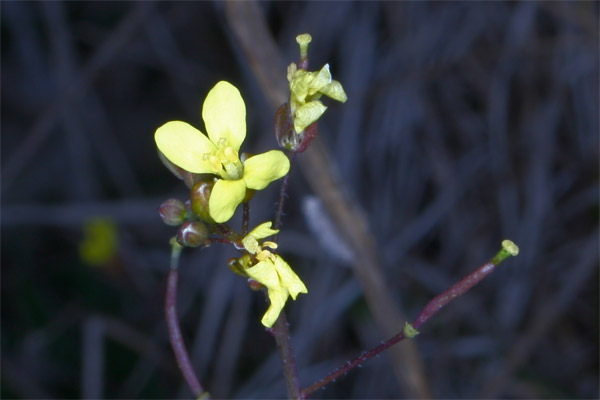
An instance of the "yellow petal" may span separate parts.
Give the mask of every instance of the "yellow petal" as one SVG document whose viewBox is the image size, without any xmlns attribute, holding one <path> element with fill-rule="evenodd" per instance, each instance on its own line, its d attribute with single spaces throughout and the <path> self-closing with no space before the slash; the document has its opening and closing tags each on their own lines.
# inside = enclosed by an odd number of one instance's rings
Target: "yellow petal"
<svg viewBox="0 0 600 400">
<path fill-rule="evenodd" d="M 294 70 L 293 73 L 292 79 L 290 82 L 290 87 L 291 97 L 301 104 L 305 103 L 305 99 L 308 94 L 309 89 L 314 78 L 315 73 L 304 71 L 306 70 Z M 288 77 L 290 73 L 288 69 Z"/>
<path fill-rule="evenodd" d="M 244 163 L 244 180 L 247 187 L 256 190 L 262 190 L 271 182 L 281 178 L 288 173 L 290 166 L 288 157 L 282 152 L 278 150 L 271 150 L 271 151 L 248 158 Z"/>
<path fill-rule="evenodd" d="M 247 235 L 242 239 L 242 243 L 244 247 L 248 252 L 252 254 L 256 254 L 260 249 L 258 242 L 254 237 Z"/>
<path fill-rule="evenodd" d="M 255 265 L 247 269 L 246 270 L 247 275 L 253 279 L 259 282 L 266 287 L 270 289 L 276 289 L 280 288 L 280 280 L 276 270 L 273 262 L 269 259 L 259 262 Z"/>
<path fill-rule="evenodd" d="M 332 79 L 328 63 L 322 67 L 322 69 L 317 73 L 316 73 L 314 78 L 310 85 L 310 88 L 308 92 L 309 96 L 317 92 L 322 88 L 327 85 L 331 83 Z"/>
<path fill-rule="evenodd" d="M 252 237 L 256 239 L 263 239 L 267 237 L 271 236 L 279 232 L 279 230 L 271 229 L 272 224 L 273 223 L 269 221 L 261 224 L 256 227 L 251 231 L 248 233 L 246 237 Z"/>
<path fill-rule="evenodd" d="M 237 207 L 244 199 L 246 190 L 246 186 L 243 180 L 225 180 L 219 179 L 215 184 L 212 190 L 209 200 L 209 212 L 214 221 L 218 223 L 223 223 L 229 220 L 233 215 Z"/>
<path fill-rule="evenodd" d="M 281 286 L 286 289 L 294 300 L 295 300 L 299 293 L 308 293 L 308 291 L 304 284 L 287 263 L 278 255 L 276 255 L 275 268 L 279 276 L 281 282 Z"/>
<path fill-rule="evenodd" d="M 307 103 L 296 109 L 294 117 L 294 127 L 296 132 L 300 133 L 307 127 L 314 122 L 317 121 L 327 108 L 319 101 L 312 101 Z"/>
<path fill-rule="evenodd" d="M 343 103 L 347 101 L 347 96 L 340 82 L 333 80 L 331 83 L 321 88 L 320 92 L 333 99 L 339 101 Z"/>
<path fill-rule="evenodd" d="M 212 165 L 202 157 L 206 154 L 215 154 L 216 148 L 206 136 L 200 131 L 187 123 L 180 121 L 170 121 L 158 128 L 155 133 L 155 142 L 160 152 L 170 161 L 174 164 L 183 169 L 193 173 L 213 173 Z"/>
<path fill-rule="evenodd" d="M 270 305 L 267 311 L 261 320 L 261 323 L 265 326 L 270 328 L 277 320 L 286 302 L 289 295 L 287 291 L 283 289 L 268 289 L 268 296 L 270 301 Z"/>
<path fill-rule="evenodd" d="M 217 144 L 221 138 L 227 139 L 229 145 L 238 152 L 246 134 L 246 113 L 245 104 L 238 89 L 231 84 L 225 81 L 219 81 L 208 94 L 203 105 L 202 116 L 205 123 L 208 135 L 212 142 Z"/>
</svg>

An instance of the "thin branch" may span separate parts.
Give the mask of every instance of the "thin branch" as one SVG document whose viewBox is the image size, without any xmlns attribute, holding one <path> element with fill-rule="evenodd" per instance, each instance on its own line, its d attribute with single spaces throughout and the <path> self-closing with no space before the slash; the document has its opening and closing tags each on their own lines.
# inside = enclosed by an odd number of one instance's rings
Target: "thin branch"
<svg viewBox="0 0 600 400">
<path fill-rule="evenodd" d="M 299 399 L 300 395 L 299 384 L 294 351 L 291 342 L 287 319 L 284 311 L 282 310 L 275 324 L 270 330 L 274 337 L 279 351 L 280 353 L 284 376 L 286 381 L 286 387 L 289 399 Z"/>
<path fill-rule="evenodd" d="M 166 317 L 170 341 L 179 366 L 187 383 L 191 390 L 195 398 L 208 398 L 208 393 L 204 391 L 196 376 L 189 358 L 180 330 L 176 307 L 178 276 L 178 264 L 182 248 L 173 238 L 171 241 L 172 246 L 171 263 L 168 277 L 165 306 Z"/>
<path fill-rule="evenodd" d="M 432 299 L 423 309 L 413 324 L 406 323 L 403 330 L 391 338 L 372 349 L 362 354 L 353 360 L 338 368 L 327 376 L 308 387 L 300 391 L 300 398 L 305 399 L 317 390 L 334 381 L 339 377 L 346 374 L 351 370 L 384 351 L 406 338 L 412 338 L 419 334 L 417 329 L 430 318 L 438 312 L 445 306 L 458 297 L 465 293 L 494 271 L 497 266 L 510 256 L 516 256 L 520 250 L 512 241 L 506 240 L 502 242 L 502 249 L 488 262 L 484 264 L 445 291 Z"/>
</svg>

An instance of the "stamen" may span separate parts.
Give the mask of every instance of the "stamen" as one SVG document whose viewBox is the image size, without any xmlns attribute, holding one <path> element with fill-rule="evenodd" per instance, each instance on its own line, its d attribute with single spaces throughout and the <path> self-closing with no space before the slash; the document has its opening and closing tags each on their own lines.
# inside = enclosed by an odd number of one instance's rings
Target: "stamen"
<svg viewBox="0 0 600 400">
<path fill-rule="evenodd" d="M 274 242 L 270 241 L 266 241 L 261 245 L 264 247 L 268 247 L 273 249 L 277 249 L 278 245 Z"/>
</svg>

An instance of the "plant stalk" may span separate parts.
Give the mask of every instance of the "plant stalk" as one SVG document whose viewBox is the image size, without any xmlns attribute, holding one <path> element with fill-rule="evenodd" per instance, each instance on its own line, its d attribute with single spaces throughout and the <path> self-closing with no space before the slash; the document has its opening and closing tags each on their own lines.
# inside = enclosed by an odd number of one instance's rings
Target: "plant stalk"
<svg viewBox="0 0 600 400">
<path fill-rule="evenodd" d="M 181 334 L 176 306 L 178 281 L 178 266 L 180 255 L 182 248 L 173 238 L 171 241 L 172 248 L 170 268 L 168 276 L 165 304 L 165 311 L 169 337 L 177 362 L 182 373 L 195 398 L 208 398 L 208 393 L 204 391 L 196 376 L 191 363 Z"/>
</svg>

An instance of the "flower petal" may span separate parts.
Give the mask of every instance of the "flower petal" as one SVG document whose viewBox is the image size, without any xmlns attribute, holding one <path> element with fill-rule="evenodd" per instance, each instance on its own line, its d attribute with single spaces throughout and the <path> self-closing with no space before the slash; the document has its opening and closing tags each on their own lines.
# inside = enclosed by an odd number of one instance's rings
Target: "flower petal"
<svg viewBox="0 0 600 400">
<path fill-rule="evenodd" d="M 216 223 L 223 223 L 229 220 L 233 215 L 237 207 L 244 199 L 246 190 L 246 186 L 243 180 L 225 180 L 219 179 L 215 184 L 212 190 L 209 200 L 209 213 Z"/>
<path fill-rule="evenodd" d="M 279 276 L 282 287 L 286 289 L 294 300 L 295 300 L 299 293 L 308 293 L 308 291 L 304 284 L 287 263 L 283 258 L 278 255 L 275 255 L 276 258 L 275 263 L 275 268 Z"/>
<path fill-rule="evenodd" d="M 333 80 L 331 83 L 321 88 L 320 92 L 329 97 L 333 99 L 343 103 L 347 101 L 347 96 L 340 82 Z"/>
<path fill-rule="evenodd" d="M 329 64 L 325 64 L 319 72 L 315 74 L 314 79 L 311 83 L 308 93 L 309 97 L 310 96 L 317 92 L 322 88 L 330 83 L 331 83 L 332 79 L 331 74 L 329 68 Z"/>
<path fill-rule="evenodd" d="M 295 112 L 294 119 L 294 127 L 296 132 L 300 133 L 307 127 L 314 122 L 318 120 L 325 111 L 328 108 L 319 101 L 311 101 L 297 108 Z"/>
<path fill-rule="evenodd" d="M 253 279 L 259 282 L 266 287 L 270 289 L 278 289 L 281 287 L 279 277 L 272 261 L 269 259 L 264 261 L 259 262 L 255 265 L 245 270 L 248 276 Z"/>
<path fill-rule="evenodd" d="M 216 152 L 216 148 L 206 136 L 200 131 L 189 124 L 181 121 L 170 121 L 158 128 L 155 133 L 155 142 L 160 152 L 172 163 L 183 169 L 193 173 L 212 173 L 213 169 L 210 163 L 203 159 L 204 154 L 208 153 L 212 154 Z"/>
<path fill-rule="evenodd" d="M 206 98 L 203 105 L 202 115 L 209 137 L 213 143 L 217 144 L 221 138 L 225 138 L 231 147 L 233 147 L 237 153 L 246 135 L 246 113 L 245 104 L 238 89 L 231 84 L 225 81 L 220 81 L 211 89 Z"/>
<path fill-rule="evenodd" d="M 283 289 L 268 289 L 268 296 L 270 301 L 270 305 L 267 311 L 261 320 L 261 323 L 268 328 L 272 327 L 277 320 L 286 302 L 289 295 L 287 291 Z"/>
<path fill-rule="evenodd" d="M 282 152 L 278 150 L 273 150 L 248 158 L 244 163 L 244 174 L 243 178 L 247 187 L 256 190 L 262 190 L 270 183 L 275 180 L 280 179 L 288 173 L 290 166 L 288 157 Z"/>
<path fill-rule="evenodd" d="M 272 223 L 273 222 L 269 221 L 261 224 L 256 227 L 251 231 L 248 233 L 246 237 L 252 237 L 256 239 L 263 239 L 278 233 L 279 231 L 280 230 L 271 229 Z"/>
</svg>

